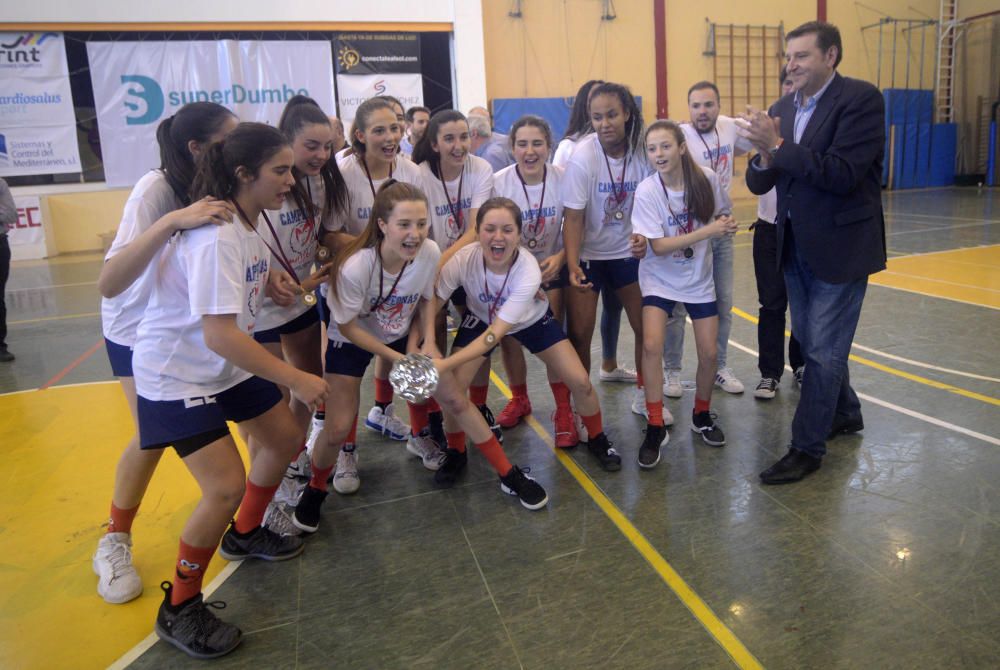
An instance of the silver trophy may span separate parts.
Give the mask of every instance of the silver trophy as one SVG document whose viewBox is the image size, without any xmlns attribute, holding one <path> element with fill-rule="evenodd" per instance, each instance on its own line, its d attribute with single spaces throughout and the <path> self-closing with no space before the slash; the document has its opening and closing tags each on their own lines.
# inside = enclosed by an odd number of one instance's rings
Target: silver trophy
<svg viewBox="0 0 1000 670">
<path fill-rule="evenodd" d="M 389 380 L 395 392 L 408 401 L 414 403 L 421 403 L 428 399 L 436 390 L 439 380 L 439 374 L 430 357 L 417 353 L 412 353 L 394 362 L 389 375 Z"/>
</svg>

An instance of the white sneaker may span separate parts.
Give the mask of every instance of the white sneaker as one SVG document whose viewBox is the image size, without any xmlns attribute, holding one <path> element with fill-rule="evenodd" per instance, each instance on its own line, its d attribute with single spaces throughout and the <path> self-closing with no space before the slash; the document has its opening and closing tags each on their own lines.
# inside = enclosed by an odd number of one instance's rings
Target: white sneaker
<svg viewBox="0 0 1000 670">
<path fill-rule="evenodd" d="M 301 452 L 288 466 L 281 482 L 274 496 L 274 501 L 283 504 L 294 506 L 302 490 L 308 482 L 311 476 L 311 469 L 310 456 L 307 450 Z"/>
<path fill-rule="evenodd" d="M 775 397 L 778 386 L 778 380 L 767 377 L 762 377 L 758 383 L 753 393 L 755 398 L 764 399 L 772 399 Z"/>
<path fill-rule="evenodd" d="M 436 471 L 440 468 L 444 461 L 445 456 L 445 452 L 430 436 L 430 430 L 426 429 L 416 436 L 411 435 L 407 441 L 406 450 L 411 454 L 421 459 L 424 467 L 429 470 Z"/>
<path fill-rule="evenodd" d="M 284 505 L 273 500 L 269 504 L 265 512 L 262 525 L 280 536 L 296 536 L 301 535 L 303 531 L 294 524 L 289 513 L 285 509 Z"/>
<path fill-rule="evenodd" d="M 804 376 L 805 366 L 800 366 L 795 369 L 793 373 L 797 386 L 801 389 L 803 381 Z"/>
<path fill-rule="evenodd" d="M 317 442 L 322 436 L 325 424 L 325 419 L 318 419 L 315 414 L 311 419 L 309 432 L 306 441 L 306 452 L 311 456 Z"/>
<path fill-rule="evenodd" d="M 602 368 L 599 373 L 599 377 L 602 382 L 611 382 L 634 383 L 637 381 L 637 373 L 635 369 L 627 366 L 620 366 L 611 371 L 606 371 Z"/>
<path fill-rule="evenodd" d="M 679 370 L 665 370 L 665 374 L 663 388 L 663 395 L 669 398 L 681 398 L 683 394 L 683 389 L 680 372 Z"/>
<path fill-rule="evenodd" d="M 393 405 L 389 404 L 384 411 L 376 405 L 370 411 L 365 421 L 365 426 L 370 429 L 394 440 L 401 441 L 407 440 L 411 427 L 399 419 L 395 417 Z"/>
<path fill-rule="evenodd" d="M 336 492 L 346 495 L 356 492 L 360 486 L 360 480 L 357 468 L 357 457 L 355 451 L 345 451 L 341 450 L 339 453 L 335 472 L 333 480 L 333 487 Z"/>
<path fill-rule="evenodd" d="M 637 389 L 633 399 L 631 407 L 632 412 L 642 416 L 648 420 L 648 410 L 646 406 L 644 391 L 643 389 Z M 663 414 L 664 425 L 668 427 L 674 425 L 674 417 L 664 403 Z"/>
<path fill-rule="evenodd" d="M 728 367 L 718 369 L 715 380 L 715 385 L 725 391 L 732 394 L 739 394 L 744 392 L 744 385 L 735 375 L 734 371 Z"/>
<path fill-rule="evenodd" d="M 580 414 L 574 411 L 573 416 L 579 438 L 580 438 L 581 442 L 585 442 L 589 441 L 589 435 L 585 425 Z"/>
<path fill-rule="evenodd" d="M 98 548 L 92 559 L 92 568 L 99 578 L 97 593 L 108 603 L 119 604 L 130 601 L 141 595 L 143 589 L 142 582 L 132 563 L 131 542 L 131 534 L 117 532 L 105 534 L 99 542 Z"/>
</svg>

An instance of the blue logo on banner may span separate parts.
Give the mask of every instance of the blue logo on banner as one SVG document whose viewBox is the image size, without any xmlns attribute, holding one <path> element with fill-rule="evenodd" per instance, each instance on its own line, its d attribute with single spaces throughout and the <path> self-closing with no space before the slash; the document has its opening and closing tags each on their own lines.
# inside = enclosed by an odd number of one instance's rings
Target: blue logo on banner
<svg viewBox="0 0 1000 670">
<path fill-rule="evenodd" d="M 124 106 L 131 112 L 126 114 L 126 125 L 142 125 L 151 123 L 159 119 L 164 110 L 164 97 L 162 89 L 156 81 L 151 78 L 140 75 L 121 75 L 121 82 L 129 85 L 126 92 L 131 97 L 127 97 L 124 102 Z"/>
</svg>

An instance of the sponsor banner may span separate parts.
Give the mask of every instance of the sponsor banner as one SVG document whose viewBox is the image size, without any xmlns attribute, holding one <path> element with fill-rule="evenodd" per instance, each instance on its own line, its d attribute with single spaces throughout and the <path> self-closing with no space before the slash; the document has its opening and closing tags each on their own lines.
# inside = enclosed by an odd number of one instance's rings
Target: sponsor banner
<svg viewBox="0 0 1000 670">
<path fill-rule="evenodd" d="M 42 216 L 38 196 L 15 196 L 14 200 L 17 208 L 18 220 L 8 231 L 8 239 L 13 260 L 27 260 L 45 258 L 47 254 Z"/>
<path fill-rule="evenodd" d="M 399 99 L 405 110 L 412 106 L 423 105 L 423 91 L 422 76 L 418 74 L 378 74 L 376 75 L 337 75 L 337 86 L 340 116 L 347 129 L 353 120 L 358 106 L 367 99 L 381 95 L 391 95 Z"/>
<path fill-rule="evenodd" d="M 116 187 L 132 186 L 148 170 L 159 166 L 159 151 L 155 136 L 157 125 L 185 104 L 197 101 L 215 102 L 233 110 L 242 121 L 256 121 L 276 125 L 287 100 L 297 94 L 310 95 L 326 112 L 333 114 L 335 107 L 330 43 L 325 41 L 284 41 L 278 42 L 221 40 L 208 42 L 91 42 L 87 44 L 107 184 Z"/>
<path fill-rule="evenodd" d="M 75 127 L 76 123 L 67 66 L 64 40 L 62 33 L 0 33 L 0 81 L 4 82 L 0 95 L 0 176 L 10 176 L 80 172 L 80 160 Z"/>
<path fill-rule="evenodd" d="M 337 74 L 363 75 L 370 74 L 420 74 L 420 48 L 419 33 L 339 33 L 335 40 L 337 55 Z"/>
</svg>

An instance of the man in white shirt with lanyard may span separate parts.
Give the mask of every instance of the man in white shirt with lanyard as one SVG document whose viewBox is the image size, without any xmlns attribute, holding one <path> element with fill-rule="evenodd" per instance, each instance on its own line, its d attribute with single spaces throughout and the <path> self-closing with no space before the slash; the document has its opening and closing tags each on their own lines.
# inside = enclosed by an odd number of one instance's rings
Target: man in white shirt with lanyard
<svg viewBox="0 0 1000 670">
<path fill-rule="evenodd" d="M 750 142 L 739 136 L 733 119 L 720 114 L 720 95 L 717 87 L 713 82 L 702 81 L 692 85 L 688 92 L 688 102 L 691 122 L 681 125 L 689 152 L 697 164 L 712 170 L 718 175 L 722 189 L 729 195 L 733 174 L 733 161 L 736 156 L 745 154 L 753 148 Z M 732 320 L 733 290 L 734 277 L 733 268 L 734 241 L 731 235 L 712 239 L 713 273 L 719 316 L 717 351 L 718 368 L 715 384 L 727 392 L 737 394 L 744 392 L 744 386 L 727 365 L 727 349 Z M 683 351 L 686 311 L 679 304 L 668 324 L 664 352 L 664 365 L 666 369 L 664 391 L 666 396 L 677 398 L 682 396 L 680 373 Z"/>
</svg>

